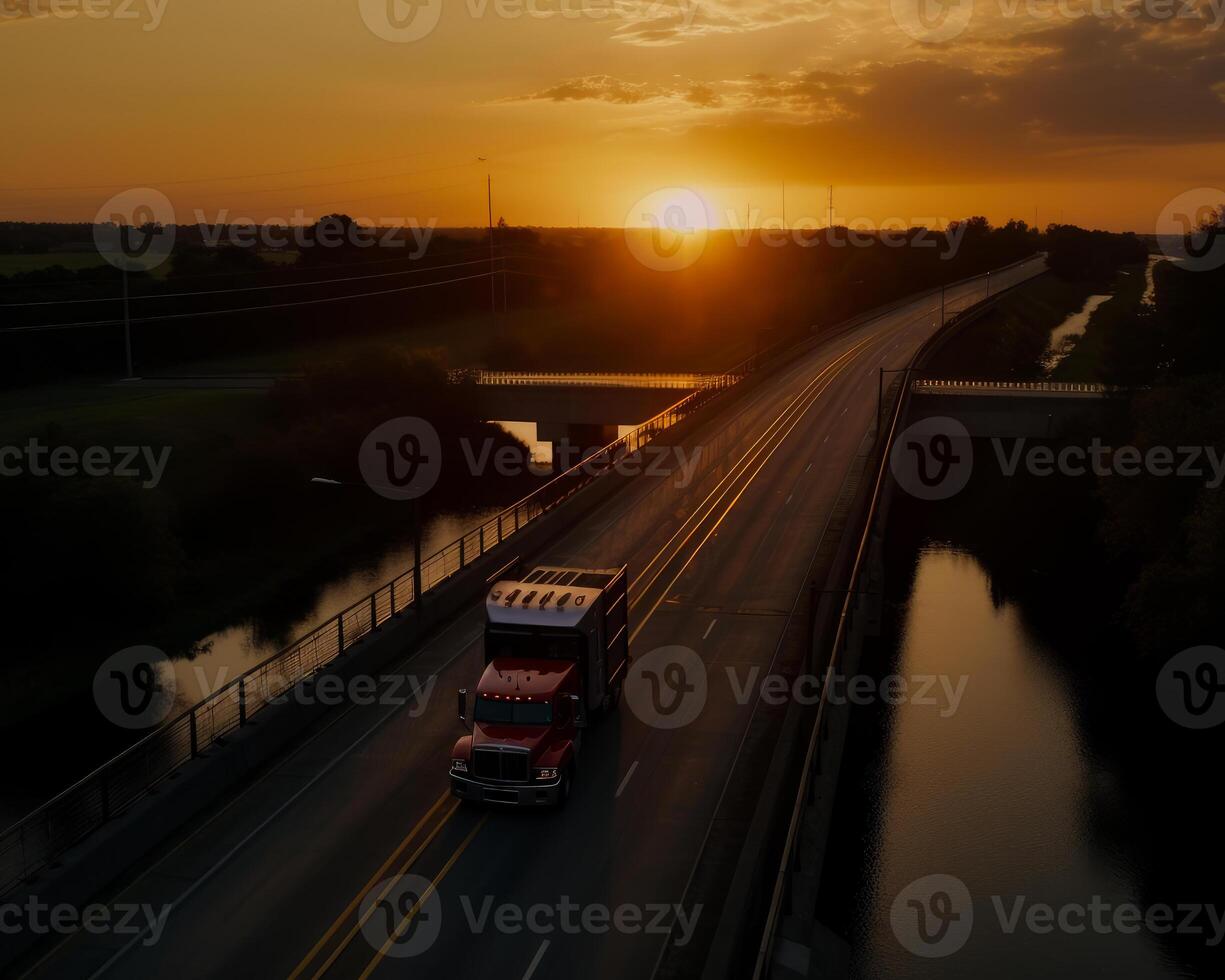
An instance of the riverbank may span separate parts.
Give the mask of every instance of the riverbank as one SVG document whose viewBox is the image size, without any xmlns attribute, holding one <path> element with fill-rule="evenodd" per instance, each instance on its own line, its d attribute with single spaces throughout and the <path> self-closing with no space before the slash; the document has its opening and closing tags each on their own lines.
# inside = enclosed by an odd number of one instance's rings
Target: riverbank
<svg viewBox="0 0 1225 980">
<path fill-rule="evenodd" d="M 852 949 L 852 976 L 866 980 L 1029 978 L 1053 970 L 1068 976 L 1100 973 L 1125 980 L 1220 976 L 1223 952 L 1200 935 L 1133 931 L 1006 928 L 995 904 L 1077 908 L 1099 899 L 1114 907 L 1203 906 L 1217 901 L 1225 860 L 1203 842 L 1214 839 L 1214 791 L 1205 775 L 1223 745 L 1220 736 L 1181 728 L 1163 713 L 1153 693 L 1157 666 L 1140 662 L 1114 612 L 1121 579 L 1094 533 L 1101 508 L 1090 479 L 1007 476 L 984 467 L 954 499 L 930 504 L 899 494 L 886 533 L 885 613 L 882 634 L 867 650 L 862 669 L 879 681 L 887 676 L 946 678 L 936 690 L 962 690 L 957 703 L 877 703 L 855 708 L 821 892 L 820 919 Z M 970 902 L 957 908 L 974 923 L 963 947 L 915 954 L 891 910 L 910 884 L 933 874 L 948 875 L 965 886 Z"/>
<path fill-rule="evenodd" d="M 967 380 L 1016 381 L 1045 380 L 1096 382 L 1102 380 L 1100 367 L 1107 338 L 1127 319 L 1138 314 L 1146 287 L 1146 266 L 1130 264 L 1106 280 L 1065 280 L 1050 272 L 1023 285 L 1001 298 L 993 309 L 961 330 L 956 343 L 944 346 L 928 367 L 938 377 Z M 1052 358 L 1052 344 L 1059 344 L 1059 329 L 1087 311 L 1084 324 L 1075 324 L 1075 336 L 1059 358 Z M 1092 300 L 1102 295 L 1109 297 L 1093 305 Z"/>
</svg>

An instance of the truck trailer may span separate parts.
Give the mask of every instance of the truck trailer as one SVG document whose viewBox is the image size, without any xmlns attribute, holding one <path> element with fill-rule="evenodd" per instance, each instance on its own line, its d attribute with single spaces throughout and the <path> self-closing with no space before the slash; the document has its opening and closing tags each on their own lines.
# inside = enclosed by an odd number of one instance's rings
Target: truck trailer
<svg viewBox="0 0 1225 980">
<path fill-rule="evenodd" d="M 486 665 L 471 699 L 468 689 L 458 691 L 458 717 L 468 732 L 456 742 L 451 756 L 450 776 L 452 795 L 467 801 L 518 806 L 549 806 L 565 804 L 576 772 L 582 731 L 594 717 L 617 708 L 629 663 L 628 636 L 627 567 L 608 569 L 580 569 L 538 565 L 520 579 L 499 579 L 486 593 L 484 647 Z"/>
</svg>

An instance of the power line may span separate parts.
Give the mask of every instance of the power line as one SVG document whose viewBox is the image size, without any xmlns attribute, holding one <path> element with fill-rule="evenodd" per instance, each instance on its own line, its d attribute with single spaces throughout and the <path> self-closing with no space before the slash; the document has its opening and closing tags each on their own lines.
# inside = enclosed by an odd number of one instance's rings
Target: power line
<svg viewBox="0 0 1225 980">
<path fill-rule="evenodd" d="M 211 311 L 198 311 L 187 313 L 158 315 L 132 319 L 132 324 L 205 317 L 302 307 L 395 294 L 484 278 L 495 274 L 487 272 L 438 282 L 420 284 L 379 291 L 316 299 Z M 52 331 L 92 327 L 122 325 L 125 321 L 121 319 L 14 327 L 0 329 L 0 336 L 17 333 Z"/>
<path fill-rule="evenodd" d="M 488 263 L 487 257 L 477 260 L 382 273 L 325 280 L 298 282 L 287 282 L 257 286 L 228 288 L 163 294 L 148 294 L 130 297 L 130 301 L 147 300 L 161 300 L 219 295 L 280 289 L 318 286 L 425 273 L 440 270 Z M 81 299 L 42 301 L 26 303 L 10 303 L 0 304 L 0 308 L 20 308 L 97 303 L 117 301 L 125 297 L 119 296 Z"/>
</svg>

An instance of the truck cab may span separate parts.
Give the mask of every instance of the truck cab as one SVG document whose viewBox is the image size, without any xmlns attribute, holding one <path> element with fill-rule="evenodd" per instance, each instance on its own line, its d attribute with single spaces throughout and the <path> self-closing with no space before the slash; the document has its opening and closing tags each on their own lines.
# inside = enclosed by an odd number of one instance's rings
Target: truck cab
<svg viewBox="0 0 1225 980">
<path fill-rule="evenodd" d="M 589 570 L 539 566 L 521 579 L 505 579 L 494 583 L 486 595 L 485 667 L 474 691 L 459 691 L 459 720 L 471 731 L 456 742 L 451 756 L 450 775 L 452 794 L 472 802 L 545 807 L 565 803 L 577 770 L 582 731 L 594 715 L 616 708 L 629 661 L 626 582 L 627 568 Z"/>
</svg>

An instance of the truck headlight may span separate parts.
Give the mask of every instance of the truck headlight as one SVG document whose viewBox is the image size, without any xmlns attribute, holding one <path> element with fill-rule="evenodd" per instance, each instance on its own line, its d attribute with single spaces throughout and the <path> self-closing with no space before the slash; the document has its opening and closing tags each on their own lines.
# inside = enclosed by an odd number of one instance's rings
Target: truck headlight
<svg viewBox="0 0 1225 980">
<path fill-rule="evenodd" d="M 453 759 L 452 761 L 451 768 L 453 772 L 468 772 L 468 765 L 466 760 L 460 759 Z"/>
<path fill-rule="evenodd" d="M 540 781 L 546 781 L 558 779 L 559 772 L 558 768 L 538 768 L 534 770 L 534 779 Z"/>
</svg>

